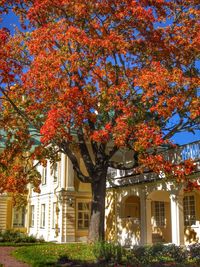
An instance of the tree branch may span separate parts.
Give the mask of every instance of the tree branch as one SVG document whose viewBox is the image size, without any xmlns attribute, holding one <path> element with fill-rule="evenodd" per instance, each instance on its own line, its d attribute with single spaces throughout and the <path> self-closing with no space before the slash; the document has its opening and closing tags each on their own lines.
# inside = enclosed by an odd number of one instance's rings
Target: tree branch
<svg viewBox="0 0 200 267">
<path fill-rule="evenodd" d="M 82 128 L 79 128 L 77 132 L 77 136 L 79 141 L 78 143 L 81 153 L 81 155 L 83 159 L 85 165 L 89 175 L 90 175 L 91 178 L 94 170 L 94 165 L 92 161 L 91 157 L 89 153 L 88 148 L 85 142 L 84 138 L 84 134 Z"/>
<path fill-rule="evenodd" d="M 65 142 L 67 141 L 62 141 L 60 145 L 61 149 L 61 151 L 65 153 L 69 158 L 71 161 L 73 165 L 74 170 L 76 171 L 77 175 L 81 182 L 86 183 L 91 183 L 92 180 L 91 179 L 89 176 L 85 176 L 82 172 L 79 165 L 78 161 L 76 157 L 69 147 L 69 143 Z"/>
<path fill-rule="evenodd" d="M 17 113 L 18 114 L 27 122 L 28 122 L 29 125 L 33 125 L 35 129 L 39 131 L 40 133 L 40 130 L 37 125 L 34 125 L 29 119 L 24 112 L 20 110 L 8 95 L 3 88 L 0 87 L 0 90 L 4 96 L 5 96 L 7 100 L 12 106 Z"/>
</svg>

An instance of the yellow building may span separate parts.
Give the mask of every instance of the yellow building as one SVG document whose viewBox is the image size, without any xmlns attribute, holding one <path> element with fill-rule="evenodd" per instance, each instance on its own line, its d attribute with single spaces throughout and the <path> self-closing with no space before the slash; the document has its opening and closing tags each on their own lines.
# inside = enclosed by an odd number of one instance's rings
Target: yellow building
<svg viewBox="0 0 200 267">
<path fill-rule="evenodd" d="M 149 244 L 161 242 L 166 243 L 173 243 L 177 245 L 187 244 L 200 241 L 200 191 L 196 190 L 189 192 L 185 192 L 183 185 L 172 182 L 166 182 L 161 175 L 156 175 L 155 173 L 149 172 L 143 174 L 133 175 L 117 170 L 110 170 L 108 179 L 107 190 L 106 217 L 106 235 L 108 240 L 119 242 L 123 245 L 128 246 Z M 196 162 L 196 172 L 191 178 L 200 182 L 200 142 L 196 142 L 181 147 L 170 155 L 171 160 L 175 162 L 192 157 Z"/>
<path fill-rule="evenodd" d="M 163 177 L 150 172 L 142 174 L 134 175 L 129 172 L 117 170 L 109 169 L 108 174 L 106 205 L 106 230 L 106 239 L 110 241 L 115 241 L 127 246 L 150 244 L 158 242 L 173 243 L 178 245 L 187 244 L 200 241 L 200 191 L 184 192 L 183 187 L 172 182 L 163 181 Z M 90 185 L 81 183 L 77 178 L 70 161 L 63 153 L 59 162 L 52 167 L 48 161 L 47 167 L 38 166 L 42 177 L 41 190 L 41 194 L 35 193 L 30 187 L 28 198 L 28 203 L 27 207 L 19 209 L 12 207 L 12 199 L 6 195 L 0 195 L 0 230 L 9 229 L 19 229 L 40 238 L 43 238 L 47 241 L 66 242 L 87 241 L 87 236 L 90 216 L 91 194 Z M 200 171 L 200 141 L 180 148 L 178 153 L 173 152 L 172 160 L 191 158 L 196 159 L 197 173 L 193 175 L 193 179 L 198 179 Z"/>
<path fill-rule="evenodd" d="M 47 163 L 47 167 L 40 166 L 38 170 L 42 173 L 41 194 L 35 193 L 31 189 L 28 199 L 29 204 L 27 217 L 29 218 L 27 225 L 29 234 L 33 234 L 39 238 L 43 238 L 48 241 L 66 242 L 85 241 L 87 240 L 90 213 L 91 193 L 90 184 L 84 184 L 79 181 L 74 173 L 71 162 L 63 153 L 61 156 L 61 161 L 56 164 L 52 169 L 49 162 Z"/>
</svg>

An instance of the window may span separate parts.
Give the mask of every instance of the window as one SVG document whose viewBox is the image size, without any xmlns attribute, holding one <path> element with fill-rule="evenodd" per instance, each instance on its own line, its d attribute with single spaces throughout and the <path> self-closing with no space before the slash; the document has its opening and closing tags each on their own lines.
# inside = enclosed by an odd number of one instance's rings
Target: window
<svg viewBox="0 0 200 267">
<path fill-rule="evenodd" d="M 42 204 L 41 207 L 41 211 L 40 222 L 40 226 L 41 228 L 45 228 L 45 204 Z"/>
<path fill-rule="evenodd" d="M 52 228 L 56 228 L 56 204 L 58 203 L 54 202 L 53 205 L 53 210 L 52 223 Z"/>
<path fill-rule="evenodd" d="M 57 182 L 58 176 L 58 163 L 55 163 L 53 166 L 53 178 L 54 182 Z"/>
<path fill-rule="evenodd" d="M 188 195 L 190 196 L 185 196 L 183 200 L 184 216 L 184 225 L 186 226 L 190 226 L 196 224 L 196 220 L 195 207 L 195 199 L 194 195 Z"/>
<path fill-rule="evenodd" d="M 78 202 L 77 205 L 77 228 L 80 230 L 84 230 L 88 229 L 89 225 L 90 215 L 90 203 L 88 202 Z"/>
<path fill-rule="evenodd" d="M 165 203 L 160 201 L 155 201 L 154 204 L 154 215 L 156 226 L 161 227 L 165 225 Z"/>
<path fill-rule="evenodd" d="M 41 180 L 42 185 L 45 185 L 46 184 L 47 176 L 47 167 L 44 167 L 42 173 L 42 182 Z"/>
<path fill-rule="evenodd" d="M 15 207 L 13 211 L 13 227 L 24 227 L 25 225 L 25 207 L 20 207 L 22 208 Z"/>
<path fill-rule="evenodd" d="M 30 227 L 34 227 L 34 221 L 35 211 L 35 207 L 36 206 L 32 205 L 30 207 Z"/>
</svg>

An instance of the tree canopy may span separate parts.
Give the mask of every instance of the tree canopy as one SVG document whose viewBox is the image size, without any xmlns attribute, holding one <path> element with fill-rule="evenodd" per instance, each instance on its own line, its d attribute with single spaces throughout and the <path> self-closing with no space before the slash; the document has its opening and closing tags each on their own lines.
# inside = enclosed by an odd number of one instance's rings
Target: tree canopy
<svg viewBox="0 0 200 267">
<path fill-rule="evenodd" d="M 197 91 L 199 86 L 197 62 L 199 54 L 199 17 L 198 1 L 184 0 L 167 1 L 163 0 L 120 1 L 116 0 L 77 0 L 72 1 L 26 0 L 7 1 L 1 0 L 0 10 L 2 14 L 11 10 L 18 15 L 24 31 L 11 36 L 6 28 L 0 30 L 0 67 L 1 113 L 0 126 L 6 134 L 6 148 L 0 157 L 1 179 L 0 185 L 1 191 L 12 189 L 7 185 L 22 178 L 21 185 L 25 188 L 30 176 L 23 168 L 24 176 L 14 175 L 13 168 L 8 168 L 13 158 L 21 158 L 20 155 L 37 159 L 45 164 L 44 158 L 52 157 L 58 152 L 63 152 L 71 159 L 78 178 L 83 182 L 90 182 L 92 186 L 93 198 L 92 208 L 96 213 L 99 209 L 99 199 L 105 196 L 105 179 L 108 167 L 121 168 L 136 168 L 141 171 L 147 168 L 157 172 L 173 173 L 179 182 L 192 168 L 189 161 L 183 166 L 175 166 L 166 160 L 160 152 L 173 145 L 170 139 L 176 132 L 199 130 L 200 102 Z M 128 165 L 115 161 L 115 155 L 120 150 L 131 150 L 133 154 L 132 162 Z M 31 138 L 30 126 L 41 135 L 41 145 L 31 150 L 34 142 Z M 82 157 L 88 174 L 82 173 L 77 157 L 77 149 Z M 102 191 L 97 194 L 97 189 L 102 182 Z M 55 148 L 49 152 L 50 145 Z M 17 185 L 13 190 L 19 190 Z"/>
</svg>

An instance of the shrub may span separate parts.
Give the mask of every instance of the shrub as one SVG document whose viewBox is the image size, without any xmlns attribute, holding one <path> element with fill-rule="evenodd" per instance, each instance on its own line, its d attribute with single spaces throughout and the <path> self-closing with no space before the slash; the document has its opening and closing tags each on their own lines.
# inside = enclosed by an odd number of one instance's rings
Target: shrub
<svg viewBox="0 0 200 267">
<path fill-rule="evenodd" d="M 105 242 L 97 242 L 94 246 L 93 251 L 95 256 L 98 260 L 103 261 L 109 262 L 110 261 L 121 262 L 122 258 L 123 250 L 121 246 L 117 244 Z"/>
<path fill-rule="evenodd" d="M 170 258 L 164 253 L 165 249 L 166 246 L 164 244 L 160 243 L 157 243 L 155 244 L 150 247 L 151 255 L 154 260 L 154 261 L 159 262 L 166 262 L 170 261 Z"/>
<path fill-rule="evenodd" d="M 126 262 L 128 265 L 129 266 L 139 266 L 140 264 L 140 260 L 137 258 L 136 257 L 133 252 L 132 250 L 127 250 L 125 254 L 126 258 Z"/>
<path fill-rule="evenodd" d="M 0 242 L 5 242 L 22 243 L 34 243 L 38 241 L 35 237 L 31 235 L 31 236 L 26 235 L 28 234 L 22 233 L 20 231 L 6 230 L 5 231 L 1 231 L 0 234 Z"/>
<path fill-rule="evenodd" d="M 194 260 L 198 263 L 200 263 L 200 244 L 198 243 L 194 243 L 196 244 L 192 244 L 188 246 L 189 252 L 189 254 L 190 258 Z"/>
<path fill-rule="evenodd" d="M 133 261 L 135 257 L 136 258 L 138 262 L 144 266 L 146 266 L 150 265 L 154 263 L 165 263 L 173 261 L 179 263 L 184 263 L 187 259 L 187 254 L 186 250 L 182 247 L 177 246 L 173 244 L 171 245 L 165 245 L 160 243 L 149 246 L 141 246 L 135 247 L 132 249 Z"/>
<path fill-rule="evenodd" d="M 136 259 L 141 263 L 146 265 L 153 261 L 153 258 L 151 248 L 150 246 L 135 246 L 132 250 L 132 252 Z"/>
<path fill-rule="evenodd" d="M 173 260 L 176 262 L 181 263 L 185 262 L 187 258 L 187 252 L 185 248 L 180 246 L 176 246 L 175 244 L 169 244 L 171 245 L 166 245 L 163 251 L 166 255 L 167 256 L 168 256 Z"/>
</svg>

